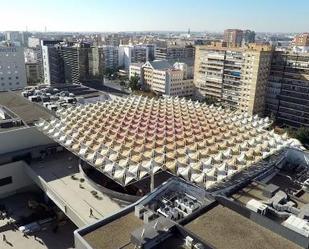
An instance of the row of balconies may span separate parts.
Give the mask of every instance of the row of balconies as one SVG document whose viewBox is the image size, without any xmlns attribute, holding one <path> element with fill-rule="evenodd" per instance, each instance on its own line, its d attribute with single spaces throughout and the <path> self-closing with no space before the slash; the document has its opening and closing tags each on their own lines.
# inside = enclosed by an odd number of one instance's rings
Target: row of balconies
<svg viewBox="0 0 309 249">
<path fill-rule="evenodd" d="M 299 98 L 294 97 L 287 95 L 289 96 L 279 95 L 278 97 L 280 100 L 292 103 L 294 103 L 305 106 L 309 106 L 309 99 L 307 100 L 306 100 Z"/>
<path fill-rule="evenodd" d="M 301 99 L 306 100 L 308 100 L 309 102 L 309 94 L 307 93 L 305 93 L 293 91 L 282 90 L 280 94 L 280 95 L 284 96 L 288 96 Z"/>
</svg>

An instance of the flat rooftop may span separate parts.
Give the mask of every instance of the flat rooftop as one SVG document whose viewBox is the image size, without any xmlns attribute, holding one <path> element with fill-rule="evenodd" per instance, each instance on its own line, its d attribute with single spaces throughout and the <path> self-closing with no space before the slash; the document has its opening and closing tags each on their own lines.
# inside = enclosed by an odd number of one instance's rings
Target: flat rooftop
<svg viewBox="0 0 309 249">
<path fill-rule="evenodd" d="M 47 189 L 47 192 L 52 193 L 56 198 L 56 204 L 64 209 L 64 205 L 70 210 L 69 214 L 73 212 L 73 221 L 79 227 L 90 224 L 104 217 L 120 210 L 121 206 L 117 201 L 112 199 L 107 195 L 99 192 L 84 180 L 84 182 L 79 181 L 84 177 L 79 171 L 78 164 L 78 158 L 74 157 L 71 153 L 66 152 L 62 152 L 47 158 L 44 161 L 32 163 L 29 167 L 31 176 L 35 182 L 41 181 Z M 93 191 L 97 192 L 98 199 L 92 193 Z M 90 209 L 93 209 L 93 216 L 90 216 Z"/>
<path fill-rule="evenodd" d="M 219 205 L 187 224 L 185 227 L 205 241 L 209 242 L 211 244 L 216 248 L 221 249 L 263 249 L 267 248 L 278 249 L 286 248 L 293 249 L 299 249 L 301 248 L 288 240 L 259 225 L 235 212 L 221 205 Z"/>
<path fill-rule="evenodd" d="M 140 227 L 144 225 L 143 221 L 134 215 L 134 212 L 131 212 L 121 217 L 85 235 L 84 238 L 89 244 L 93 249 L 110 248 L 134 248 L 134 245 L 130 241 L 131 236 L 131 232 Z"/>
<path fill-rule="evenodd" d="M 21 96 L 19 91 L 15 92 L 10 91 L 8 92 L 0 92 L 0 105 L 4 106 L 10 110 L 12 112 L 21 118 L 26 124 L 31 125 L 36 121 L 40 119 L 41 118 L 46 119 L 50 119 L 52 116 L 52 114 L 42 107 L 40 105 L 32 103 L 22 96 Z"/>
<path fill-rule="evenodd" d="M 287 193 L 291 193 L 292 192 L 296 193 L 296 196 L 289 194 L 289 198 L 296 202 L 298 209 L 309 203 L 309 193 L 305 191 L 300 191 L 302 187 L 299 183 L 298 178 L 292 172 L 280 171 L 268 180 L 265 184 L 273 184 L 279 187 L 283 191 Z M 260 201 L 266 201 L 270 198 L 265 197 L 263 193 L 266 186 L 262 183 L 253 181 L 245 187 L 236 193 L 232 195 L 232 199 L 245 206 L 247 202 L 253 199 Z"/>
<path fill-rule="evenodd" d="M 234 200 L 244 205 L 246 205 L 246 203 L 252 199 L 254 199 L 260 201 L 264 201 L 268 199 L 263 195 L 263 193 L 264 187 L 258 183 L 257 182 L 253 182 L 251 183 L 233 195 L 232 196 L 233 200 Z"/>
</svg>

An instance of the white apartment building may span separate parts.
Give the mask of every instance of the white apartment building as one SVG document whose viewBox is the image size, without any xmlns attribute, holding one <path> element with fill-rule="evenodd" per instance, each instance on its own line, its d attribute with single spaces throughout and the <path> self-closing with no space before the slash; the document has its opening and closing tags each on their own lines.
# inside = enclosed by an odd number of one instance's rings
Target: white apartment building
<svg viewBox="0 0 309 249">
<path fill-rule="evenodd" d="M 0 46 L 0 91 L 4 91 L 24 88 L 27 84 L 24 55 L 24 49 L 21 47 L 16 47 Z"/>
<path fill-rule="evenodd" d="M 119 65 L 120 67 L 124 67 L 125 70 L 129 70 L 131 63 L 139 63 L 148 61 L 149 55 L 149 49 L 150 48 L 145 45 L 120 45 L 119 48 Z"/>
<path fill-rule="evenodd" d="M 181 69 L 176 67 L 180 65 L 171 64 L 165 60 L 157 61 L 148 62 L 143 65 L 141 69 L 141 79 L 143 84 L 152 91 L 159 95 L 178 96 L 188 96 L 193 94 L 195 89 L 193 82 L 193 78 L 186 78 L 187 74 L 186 70 L 187 66 L 183 65 Z"/>
<path fill-rule="evenodd" d="M 129 78 L 133 77 L 134 76 L 138 76 L 141 80 L 142 65 L 143 67 L 144 63 L 132 63 L 129 68 Z"/>
</svg>

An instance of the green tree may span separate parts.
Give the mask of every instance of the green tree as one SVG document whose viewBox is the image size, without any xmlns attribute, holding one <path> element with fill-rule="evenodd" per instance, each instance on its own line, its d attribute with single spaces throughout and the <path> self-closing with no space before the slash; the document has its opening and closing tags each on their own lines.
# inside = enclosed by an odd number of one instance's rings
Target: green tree
<svg viewBox="0 0 309 249">
<path fill-rule="evenodd" d="M 297 139 L 303 144 L 308 146 L 309 144 L 309 127 L 303 127 L 299 128 L 295 130 L 291 130 L 290 128 L 289 133 L 289 134 Z"/>
<path fill-rule="evenodd" d="M 103 73 L 104 75 L 105 76 L 110 78 L 113 74 L 117 73 L 116 72 L 115 70 L 110 68 L 106 68 Z"/>
<path fill-rule="evenodd" d="M 136 74 L 130 78 L 129 83 L 129 87 L 130 87 L 132 91 L 140 90 L 139 79 L 139 78 Z"/>
<path fill-rule="evenodd" d="M 201 101 L 204 102 L 209 105 L 216 104 L 218 102 L 216 98 L 212 97 L 206 97 Z"/>
</svg>

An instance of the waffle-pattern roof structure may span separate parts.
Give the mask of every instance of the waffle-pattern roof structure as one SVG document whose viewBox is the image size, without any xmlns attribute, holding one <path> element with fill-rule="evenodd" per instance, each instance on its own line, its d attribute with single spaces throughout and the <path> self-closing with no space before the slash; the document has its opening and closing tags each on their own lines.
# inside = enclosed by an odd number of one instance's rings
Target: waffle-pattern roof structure
<svg viewBox="0 0 309 249">
<path fill-rule="evenodd" d="M 59 111 L 59 117 L 49 121 L 41 120 L 36 124 L 38 129 L 74 153 L 94 167 L 123 186 L 142 179 L 151 172 L 166 170 L 172 173 L 207 189 L 213 185 L 251 166 L 251 165 L 293 143 L 285 134 L 281 136 L 266 130 L 270 123 L 268 118 L 261 119 L 257 116 L 252 117 L 246 114 L 234 113 L 228 110 L 188 100 L 177 98 L 169 98 L 153 99 L 142 97 L 132 97 L 128 98 L 120 98 L 110 101 L 100 102 Z"/>
</svg>

